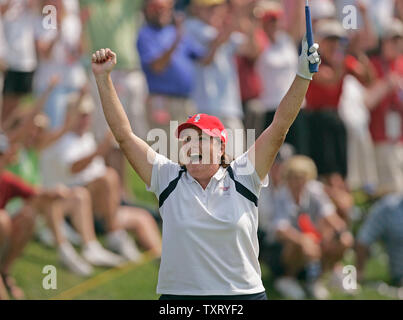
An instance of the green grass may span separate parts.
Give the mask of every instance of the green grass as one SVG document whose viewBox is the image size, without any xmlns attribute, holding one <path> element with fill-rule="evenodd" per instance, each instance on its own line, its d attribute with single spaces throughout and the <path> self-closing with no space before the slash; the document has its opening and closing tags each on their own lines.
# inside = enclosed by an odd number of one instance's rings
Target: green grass
<svg viewBox="0 0 403 320">
<path fill-rule="evenodd" d="M 25 291 L 27 299 L 45 299 L 56 298 L 67 290 L 88 283 L 88 279 L 84 279 L 73 274 L 65 269 L 59 264 L 55 250 L 43 246 L 33 240 L 26 248 L 22 257 L 18 259 L 13 269 L 13 274 L 19 284 Z M 125 273 L 115 273 L 105 281 L 99 283 L 86 290 L 81 290 L 71 298 L 75 299 L 147 299 L 158 299 L 156 288 L 158 273 L 158 261 L 150 261 L 133 267 Z M 376 247 L 373 258 L 369 262 L 366 269 L 366 280 L 373 281 L 388 281 L 387 263 L 381 247 Z M 143 183 L 132 169 L 128 171 L 129 188 L 136 194 L 136 202 L 155 208 L 157 203 L 154 195 L 146 191 Z M 332 290 L 331 299 L 386 299 L 368 284 L 364 284 L 361 291 L 357 294 L 352 296 L 339 291 Z M 54 265 L 57 269 L 57 290 L 45 290 L 42 286 L 43 279 L 46 275 L 41 273 L 45 265 Z M 262 263 L 262 275 L 269 299 L 281 299 L 273 287 L 273 280 L 269 270 L 266 265 Z M 91 279 L 102 277 L 104 272 L 110 273 L 108 269 L 96 268 L 96 272 Z M 344 264 L 354 264 L 353 255 L 347 255 Z"/>
<path fill-rule="evenodd" d="M 65 291 L 83 283 L 86 280 L 73 274 L 65 269 L 59 264 L 55 250 L 47 248 L 34 241 L 32 241 L 25 250 L 23 257 L 16 262 L 13 270 L 13 274 L 21 286 L 25 291 L 27 299 L 45 299 L 56 298 Z M 96 286 L 79 293 L 72 298 L 77 299 L 93 299 L 97 300 L 110 299 L 117 299 L 154 300 L 159 298 L 155 291 L 157 282 L 158 270 L 158 265 L 157 261 L 151 261 L 146 263 L 135 266 L 126 273 L 113 275 L 110 278 Z M 368 280 L 378 281 L 381 279 L 386 280 L 388 279 L 386 263 L 383 259 L 371 259 L 366 270 L 366 276 Z M 369 286 L 364 285 L 360 293 L 356 295 L 349 295 L 333 289 L 331 299 L 390 299 L 381 295 L 374 289 Z M 54 265 L 57 269 L 57 290 L 45 290 L 42 286 L 43 279 L 46 275 L 41 273 L 45 265 Z M 269 299 L 282 299 L 273 287 L 270 270 L 262 263 L 262 274 L 265 287 L 266 287 Z M 97 268 L 93 277 L 97 277 L 104 272 L 108 272 L 107 269 Z"/>
<path fill-rule="evenodd" d="M 58 260 L 55 250 L 47 248 L 33 241 L 27 247 L 22 258 L 17 261 L 13 269 L 13 274 L 19 284 L 25 291 L 26 299 L 48 299 L 55 298 L 67 290 L 79 285 L 88 280 L 73 274 L 61 266 Z M 83 292 L 73 298 L 77 299 L 157 299 L 158 297 L 155 292 L 158 272 L 158 265 L 156 261 L 151 261 L 144 264 L 132 267 L 127 273 L 112 275 L 110 279 L 91 289 Z M 42 285 L 42 281 L 46 275 L 41 272 L 46 265 L 55 265 L 57 272 L 57 290 L 45 290 Z M 109 269 L 97 268 L 93 277 L 96 277 Z"/>
</svg>

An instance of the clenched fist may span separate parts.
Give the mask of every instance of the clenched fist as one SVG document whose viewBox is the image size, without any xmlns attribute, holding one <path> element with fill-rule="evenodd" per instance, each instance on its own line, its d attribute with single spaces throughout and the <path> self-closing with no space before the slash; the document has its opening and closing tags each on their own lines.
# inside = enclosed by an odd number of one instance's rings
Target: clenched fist
<svg viewBox="0 0 403 320">
<path fill-rule="evenodd" d="M 92 69 L 95 76 L 100 75 L 106 75 L 111 73 L 117 62 L 117 58 L 115 53 L 113 52 L 108 48 L 104 49 L 101 49 L 96 51 L 92 56 Z"/>
</svg>

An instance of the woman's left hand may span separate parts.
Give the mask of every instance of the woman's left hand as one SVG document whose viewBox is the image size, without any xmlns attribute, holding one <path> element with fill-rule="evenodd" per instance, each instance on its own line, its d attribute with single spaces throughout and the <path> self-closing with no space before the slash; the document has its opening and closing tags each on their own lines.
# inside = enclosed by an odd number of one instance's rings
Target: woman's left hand
<svg viewBox="0 0 403 320">
<path fill-rule="evenodd" d="M 302 41 L 302 49 L 301 54 L 299 58 L 298 70 L 297 75 L 303 78 L 308 80 L 312 80 L 314 74 L 310 72 L 309 65 L 312 64 L 321 63 L 321 60 L 319 52 L 319 44 L 316 43 L 311 46 L 308 52 L 308 45 L 307 41 L 306 36 L 305 36 Z"/>
</svg>

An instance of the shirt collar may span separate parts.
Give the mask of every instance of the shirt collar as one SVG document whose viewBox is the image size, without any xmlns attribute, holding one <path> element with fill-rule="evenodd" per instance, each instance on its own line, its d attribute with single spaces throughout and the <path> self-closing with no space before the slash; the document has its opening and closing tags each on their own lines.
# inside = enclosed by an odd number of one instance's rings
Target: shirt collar
<svg viewBox="0 0 403 320">
<path fill-rule="evenodd" d="M 213 179 L 214 179 L 218 181 L 222 179 L 224 177 L 225 173 L 227 170 L 221 166 L 220 166 L 218 170 L 212 178 Z"/>
<path fill-rule="evenodd" d="M 221 166 L 220 166 L 216 173 L 215 173 L 211 179 L 215 179 L 216 181 L 220 181 L 224 176 L 227 170 Z M 185 175 L 186 179 L 186 180 L 188 183 L 197 182 L 189 173 L 187 170 Z"/>
</svg>

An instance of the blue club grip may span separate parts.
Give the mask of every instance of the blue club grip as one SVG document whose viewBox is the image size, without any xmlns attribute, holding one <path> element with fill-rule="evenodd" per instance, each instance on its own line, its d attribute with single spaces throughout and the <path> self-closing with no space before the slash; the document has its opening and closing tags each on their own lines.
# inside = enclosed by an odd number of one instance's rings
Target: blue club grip
<svg viewBox="0 0 403 320">
<path fill-rule="evenodd" d="M 312 23 L 311 16 L 310 7 L 308 6 L 305 7 L 306 21 L 306 33 L 308 46 L 308 50 L 314 44 L 313 33 Z M 313 73 L 317 73 L 319 69 L 319 63 L 311 64 L 310 62 L 309 66 L 310 72 Z M 310 55 L 309 50 L 308 52 L 308 55 Z"/>
</svg>

